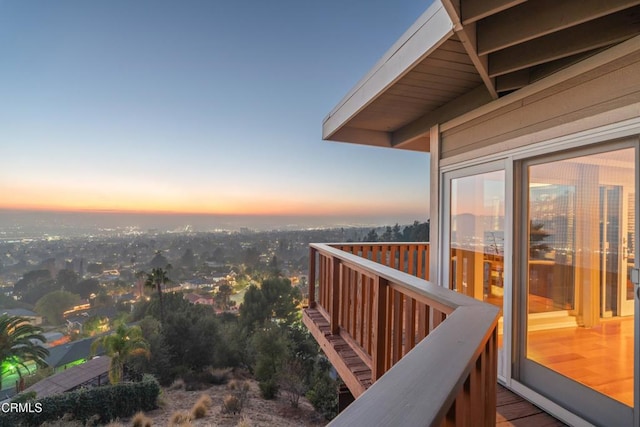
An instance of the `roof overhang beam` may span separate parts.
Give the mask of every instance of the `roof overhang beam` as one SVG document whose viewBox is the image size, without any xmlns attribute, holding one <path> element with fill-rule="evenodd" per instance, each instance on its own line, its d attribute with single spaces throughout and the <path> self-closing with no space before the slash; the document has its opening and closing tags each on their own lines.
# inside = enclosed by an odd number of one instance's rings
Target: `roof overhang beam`
<svg viewBox="0 0 640 427">
<path fill-rule="evenodd" d="M 461 9 L 461 16 L 463 24 L 466 25 L 515 6 L 528 0 L 464 0 L 464 8 Z"/>
<path fill-rule="evenodd" d="M 477 51 L 477 34 L 475 22 L 463 26 L 461 16 L 460 0 L 442 0 L 443 6 L 447 11 L 454 25 L 455 32 L 461 40 L 466 51 L 485 85 L 488 92 L 493 100 L 499 98 L 496 89 L 495 79 L 489 75 L 489 62 L 487 56 L 480 56 Z"/>
<path fill-rule="evenodd" d="M 640 32 L 640 22 L 636 21 L 633 15 L 625 14 L 614 14 L 561 31 L 549 34 L 540 38 L 501 50 L 490 55 L 489 76 L 494 77 L 510 73 L 555 60 L 590 51 L 626 40 L 634 36 Z"/>
<path fill-rule="evenodd" d="M 486 55 L 516 45 L 608 15 L 639 4 L 639 0 L 562 0 L 537 0 L 528 2 L 495 15 L 490 16 L 478 23 L 478 29 L 477 50 L 479 55 Z M 465 9 L 473 5 L 474 1 L 468 6 L 469 0 L 464 0 Z"/>
</svg>

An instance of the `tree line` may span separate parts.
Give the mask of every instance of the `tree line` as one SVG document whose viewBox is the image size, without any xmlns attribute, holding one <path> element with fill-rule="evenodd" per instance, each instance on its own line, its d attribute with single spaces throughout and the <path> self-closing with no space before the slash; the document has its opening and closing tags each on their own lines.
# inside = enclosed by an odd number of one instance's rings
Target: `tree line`
<svg viewBox="0 0 640 427">
<path fill-rule="evenodd" d="M 425 222 L 420 222 L 416 220 L 413 224 L 402 227 L 397 223 L 393 226 L 385 226 L 382 234 L 378 234 L 376 228 L 372 229 L 366 234 L 362 240 L 364 242 L 428 242 L 430 235 L 429 229 L 430 223 L 430 219 Z"/>
</svg>

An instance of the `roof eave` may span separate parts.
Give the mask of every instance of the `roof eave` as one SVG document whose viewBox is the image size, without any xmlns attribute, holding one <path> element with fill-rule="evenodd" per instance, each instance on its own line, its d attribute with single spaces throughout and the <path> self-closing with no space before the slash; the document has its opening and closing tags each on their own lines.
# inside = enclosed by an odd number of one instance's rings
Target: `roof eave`
<svg viewBox="0 0 640 427">
<path fill-rule="evenodd" d="M 386 132 L 359 129 L 349 126 L 349 121 L 410 70 L 454 34 L 454 23 L 440 0 L 436 0 L 386 53 L 378 62 L 355 86 L 326 117 L 323 122 L 323 139 L 379 146 L 391 146 L 392 139 L 390 133 Z"/>
</svg>

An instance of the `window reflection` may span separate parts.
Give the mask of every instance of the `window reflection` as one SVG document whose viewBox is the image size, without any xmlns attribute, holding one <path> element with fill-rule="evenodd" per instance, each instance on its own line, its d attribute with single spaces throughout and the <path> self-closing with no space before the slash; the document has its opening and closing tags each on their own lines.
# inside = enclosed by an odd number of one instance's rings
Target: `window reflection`
<svg viewBox="0 0 640 427">
<path fill-rule="evenodd" d="M 633 148 L 613 151 L 528 166 L 527 241 L 528 256 L 527 267 L 527 358 L 628 405 L 633 406 L 633 318 L 634 314 L 633 299 L 629 299 L 630 268 L 634 265 L 635 217 L 635 152 Z"/>
<path fill-rule="evenodd" d="M 450 257 L 450 288 L 475 298 L 503 307 L 504 269 L 505 175 L 504 171 L 495 171 L 451 180 Z M 501 325 L 498 335 L 502 335 Z"/>
</svg>

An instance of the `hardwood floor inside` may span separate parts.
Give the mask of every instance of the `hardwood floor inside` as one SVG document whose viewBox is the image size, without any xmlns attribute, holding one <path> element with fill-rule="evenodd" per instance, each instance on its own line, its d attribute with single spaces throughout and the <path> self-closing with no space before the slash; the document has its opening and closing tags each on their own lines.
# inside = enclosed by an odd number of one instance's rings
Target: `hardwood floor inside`
<svg viewBox="0 0 640 427">
<path fill-rule="evenodd" d="M 601 324 L 592 328 L 575 327 L 529 332 L 527 357 L 565 376 L 575 380 L 629 406 L 633 406 L 633 395 L 634 327 L 633 316 L 601 320 Z"/>
</svg>

